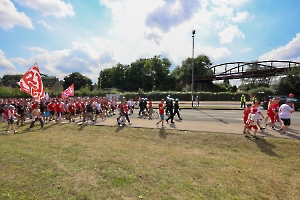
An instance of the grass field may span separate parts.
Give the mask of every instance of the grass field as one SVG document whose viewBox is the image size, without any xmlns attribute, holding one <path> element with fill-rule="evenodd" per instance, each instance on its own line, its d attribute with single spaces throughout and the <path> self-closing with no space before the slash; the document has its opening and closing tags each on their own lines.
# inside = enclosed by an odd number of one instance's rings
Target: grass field
<svg viewBox="0 0 300 200">
<path fill-rule="evenodd" d="M 37 126 L 30 132 L 27 127 L 20 127 L 17 135 L 1 133 L 0 154 L 0 199 L 181 199 L 300 199 L 300 160 L 300 140 L 271 138 L 261 138 L 257 140 L 247 139 L 240 135 L 204 133 L 198 132 L 182 132 L 174 130 L 130 128 L 126 127 L 101 127 L 84 125 L 58 124 L 47 124 L 42 132 Z M 5 130 L 5 123 L 0 124 L 1 130 Z"/>
</svg>

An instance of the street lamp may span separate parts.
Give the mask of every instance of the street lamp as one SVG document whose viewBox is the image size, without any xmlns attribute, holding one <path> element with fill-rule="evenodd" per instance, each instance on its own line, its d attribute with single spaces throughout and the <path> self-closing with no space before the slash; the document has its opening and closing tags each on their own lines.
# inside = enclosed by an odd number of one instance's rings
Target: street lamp
<svg viewBox="0 0 300 200">
<path fill-rule="evenodd" d="M 100 92 L 101 90 L 101 80 L 102 82 L 101 78 L 102 80 L 101 76 L 102 70 L 100 72 L 99 82 Z"/>
<path fill-rule="evenodd" d="M 195 30 L 193 30 L 192 33 L 193 42 L 192 55 L 192 83 L 191 88 L 192 102 L 192 108 L 193 106 L 194 102 L 193 104 L 194 99 L 193 94 L 194 96 L 194 40 Z"/>
</svg>

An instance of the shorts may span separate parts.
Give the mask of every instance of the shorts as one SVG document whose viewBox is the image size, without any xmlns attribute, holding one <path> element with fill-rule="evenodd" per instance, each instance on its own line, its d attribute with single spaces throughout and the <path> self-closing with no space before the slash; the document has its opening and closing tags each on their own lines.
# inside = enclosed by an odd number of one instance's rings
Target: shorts
<svg viewBox="0 0 300 200">
<path fill-rule="evenodd" d="M 286 126 L 290 126 L 291 120 L 289 119 L 282 119 L 281 117 L 281 121 L 282 120 L 284 125 Z"/>
<path fill-rule="evenodd" d="M 50 112 L 45 112 L 44 115 L 45 113 L 45 117 L 50 117 Z M 54 116 L 54 113 L 53 114 Z"/>
<path fill-rule="evenodd" d="M 14 123 L 14 119 L 12 117 L 11 119 L 7 119 L 8 124 L 13 124 Z"/>
<path fill-rule="evenodd" d="M 164 114 L 160 114 L 160 119 L 163 120 L 164 120 Z"/>
<path fill-rule="evenodd" d="M 257 125 L 248 125 L 248 129 L 251 130 L 252 128 L 256 130 L 258 129 Z"/>
<path fill-rule="evenodd" d="M 54 116 L 55 112 L 53 111 L 49 111 L 50 113 L 50 115 Z"/>
</svg>

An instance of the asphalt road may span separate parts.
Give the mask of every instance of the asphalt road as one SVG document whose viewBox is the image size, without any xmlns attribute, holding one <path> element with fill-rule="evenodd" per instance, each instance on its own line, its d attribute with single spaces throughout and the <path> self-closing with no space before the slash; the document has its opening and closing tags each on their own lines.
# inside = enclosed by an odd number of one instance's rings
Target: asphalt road
<svg viewBox="0 0 300 200">
<path fill-rule="evenodd" d="M 180 114 L 183 119 L 187 121 L 201 121 L 201 122 L 205 121 L 212 122 L 233 123 L 243 123 L 243 110 L 223 110 L 193 109 L 181 109 Z M 292 114 L 291 122 L 293 126 L 294 125 L 300 126 L 300 111 L 297 111 L 293 113 Z M 133 115 L 129 116 L 132 118 L 137 118 L 138 116 L 138 110 L 136 109 Z M 261 109 L 261 113 L 266 117 L 266 110 Z M 173 119 L 177 119 L 177 115 L 176 117 Z"/>
</svg>

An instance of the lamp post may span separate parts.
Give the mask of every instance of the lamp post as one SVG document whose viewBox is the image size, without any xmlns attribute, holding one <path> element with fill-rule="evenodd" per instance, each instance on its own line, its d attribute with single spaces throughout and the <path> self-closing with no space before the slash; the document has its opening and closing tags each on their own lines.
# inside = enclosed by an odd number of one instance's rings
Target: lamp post
<svg viewBox="0 0 300 200">
<path fill-rule="evenodd" d="M 194 102 L 193 104 L 194 98 L 194 40 L 195 30 L 193 30 L 192 33 L 193 44 L 192 53 L 192 81 L 191 88 L 192 104 L 192 108 L 194 104 Z"/>
<path fill-rule="evenodd" d="M 101 92 L 101 82 L 102 82 L 101 78 L 102 80 L 101 76 L 102 70 L 100 72 L 99 83 L 100 88 L 99 86 L 100 90 Z"/>
</svg>

